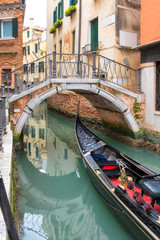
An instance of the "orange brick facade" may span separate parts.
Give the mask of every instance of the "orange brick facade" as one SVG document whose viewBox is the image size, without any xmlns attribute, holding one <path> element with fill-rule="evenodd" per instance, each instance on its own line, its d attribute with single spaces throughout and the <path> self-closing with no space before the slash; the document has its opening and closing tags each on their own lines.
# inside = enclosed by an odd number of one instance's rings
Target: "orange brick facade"
<svg viewBox="0 0 160 240">
<path fill-rule="evenodd" d="M 0 20 L 1 26 L 0 31 L 1 29 L 0 38 L 0 84 L 1 82 L 1 72 L 4 71 L 7 73 L 11 72 L 20 67 L 23 66 L 23 39 L 22 35 L 23 31 L 23 22 L 24 16 L 25 6 L 22 2 L 22 0 L 16 0 L 18 1 L 10 0 L 0 0 Z M 11 20 L 16 18 L 17 20 L 17 26 L 18 28 L 16 37 L 4 37 L 2 32 L 3 30 L 3 26 L 2 24 L 7 20 L 13 21 Z M 12 81 L 11 86 L 13 86 L 14 82 L 14 76 L 12 73 Z"/>
<path fill-rule="evenodd" d="M 150 43 L 148 42 L 159 40 L 160 38 L 160 33 L 159 29 L 160 25 L 160 1 L 158 0 L 141 0 L 141 44 Z"/>
</svg>

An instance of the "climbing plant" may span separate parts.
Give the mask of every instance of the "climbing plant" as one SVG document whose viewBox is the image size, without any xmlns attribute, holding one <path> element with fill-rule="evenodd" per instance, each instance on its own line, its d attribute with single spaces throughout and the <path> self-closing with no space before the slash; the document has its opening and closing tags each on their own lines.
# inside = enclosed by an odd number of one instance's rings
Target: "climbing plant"
<svg viewBox="0 0 160 240">
<path fill-rule="evenodd" d="M 133 105 L 133 109 L 134 117 L 137 122 L 139 122 L 139 119 L 143 118 L 142 117 L 142 113 L 141 115 L 142 110 L 141 103 L 138 103 L 136 99 Z"/>
</svg>

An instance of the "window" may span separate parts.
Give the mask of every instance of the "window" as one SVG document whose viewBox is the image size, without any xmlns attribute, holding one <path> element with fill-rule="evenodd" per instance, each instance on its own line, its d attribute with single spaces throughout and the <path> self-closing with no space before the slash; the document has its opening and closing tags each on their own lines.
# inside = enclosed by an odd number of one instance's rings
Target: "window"
<svg viewBox="0 0 160 240">
<path fill-rule="evenodd" d="M 58 3 L 58 19 L 62 19 L 63 17 L 63 0 L 60 1 L 62 2 Z"/>
<path fill-rule="evenodd" d="M 26 47 L 23 47 L 23 55 L 26 55 Z"/>
<path fill-rule="evenodd" d="M 53 13 L 53 25 L 57 20 L 57 6 L 55 10 Z"/>
<path fill-rule="evenodd" d="M 62 39 L 59 43 L 60 51 L 60 60 L 62 56 Z"/>
<path fill-rule="evenodd" d="M 40 127 L 39 132 L 39 138 L 44 139 L 44 129 L 41 129 Z"/>
<path fill-rule="evenodd" d="M 34 73 L 35 71 L 35 63 L 31 63 L 31 73 Z"/>
<path fill-rule="evenodd" d="M 68 158 L 68 150 L 66 149 L 64 149 L 64 159 L 67 160 Z"/>
<path fill-rule="evenodd" d="M 27 38 L 31 37 L 30 36 L 30 32 L 28 30 L 27 32 Z"/>
<path fill-rule="evenodd" d="M 39 155 L 39 150 L 37 146 L 36 148 L 36 156 L 38 159 Z"/>
<path fill-rule="evenodd" d="M 79 0 L 70 0 L 70 7 L 72 5 L 76 5 L 78 1 Z"/>
<path fill-rule="evenodd" d="M 0 38 L 18 37 L 18 18 L 13 18 L 11 19 L 0 19 Z"/>
<path fill-rule="evenodd" d="M 72 34 L 72 53 L 75 53 L 75 31 L 73 31 Z"/>
<path fill-rule="evenodd" d="M 23 66 L 23 72 L 26 73 L 28 72 L 28 66 L 29 65 L 25 64 Z"/>
<path fill-rule="evenodd" d="M 35 127 L 31 126 L 31 137 L 34 138 L 35 138 Z"/>
<path fill-rule="evenodd" d="M 28 153 L 30 157 L 31 155 L 31 143 L 29 141 L 28 146 Z"/>
<path fill-rule="evenodd" d="M 53 144 L 56 150 L 56 137 L 54 137 L 54 141 Z"/>
<path fill-rule="evenodd" d="M 24 135 L 29 136 L 29 125 L 27 123 L 24 128 Z"/>
<path fill-rule="evenodd" d="M 35 53 L 38 53 L 38 44 L 36 42 L 35 47 Z"/>
<path fill-rule="evenodd" d="M 44 61 L 40 62 L 39 63 L 39 72 L 44 72 Z"/>
<path fill-rule="evenodd" d="M 91 23 L 91 51 L 97 50 L 98 48 L 98 18 L 94 19 Z"/>
<path fill-rule="evenodd" d="M 27 46 L 27 54 L 30 55 L 30 46 Z"/>
</svg>

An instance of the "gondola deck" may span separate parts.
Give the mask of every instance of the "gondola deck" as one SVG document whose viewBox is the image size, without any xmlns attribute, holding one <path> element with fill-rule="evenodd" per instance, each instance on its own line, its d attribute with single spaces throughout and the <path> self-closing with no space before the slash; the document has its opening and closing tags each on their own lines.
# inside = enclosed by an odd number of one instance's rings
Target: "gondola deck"
<svg viewBox="0 0 160 240">
<path fill-rule="evenodd" d="M 117 149 L 105 142 L 86 128 L 81 122 L 78 114 L 77 113 L 76 128 L 76 135 L 77 141 L 84 165 L 94 186 L 99 194 L 106 204 L 118 210 L 126 215 L 138 228 L 145 235 L 146 239 L 160 239 L 160 176 L 151 170 L 117 150 Z"/>
</svg>

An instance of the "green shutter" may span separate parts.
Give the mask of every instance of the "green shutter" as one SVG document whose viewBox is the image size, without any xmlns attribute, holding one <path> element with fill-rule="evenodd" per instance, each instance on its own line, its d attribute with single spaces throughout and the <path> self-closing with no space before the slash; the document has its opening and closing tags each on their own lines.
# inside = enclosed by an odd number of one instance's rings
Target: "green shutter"
<svg viewBox="0 0 160 240">
<path fill-rule="evenodd" d="M 39 72 L 44 72 L 44 61 L 40 62 L 39 63 Z"/>
<path fill-rule="evenodd" d="M 13 37 L 18 37 L 18 18 L 13 18 L 12 21 Z"/>
<path fill-rule="evenodd" d="M 58 19 L 62 18 L 61 17 L 60 15 L 61 3 L 58 3 Z"/>
<path fill-rule="evenodd" d="M 76 5 L 78 1 L 79 0 L 70 0 L 70 7 L 72 5 Z"/>
<path fill-rule="evenodd" d="M 0 21 L 0 39 L 1 37 L 1 19 Z"/>
<path fill-rule="evenodd" d="M 35 63 L 31 63 L 31 73 L 34 73 L 35 71 Z"/>
<path fill-rule="evenodd" d="M 75 31 L 71 34 L 73 34 L 72 37 L 72 53 L 75 53 Z"/>
<path fill-rule="evenodd" d="M 34 138 L 35 138 L 35 127 L 31 126 L 31 137 Z"/>
<path fill-rule="evenodd" d="M 29 56 L 30 54 L 30 46 L 27 46 L 27 52 Z"/>
<path fill-rule="evenodd" d="M 64 16 L 63 14 L 64 10 L 63 11 L 64 7 L 64 2 L 65 1 L 61 0 L 61 18 L 65 17 Z"/>
<path fill-rule="evenodd" d="M 57 20 L 57 6 L 56 8 L 56 22 Z"/>
<path fill-rule="evenodd" d="M 35 47 L 35 53 L 38 53 L 38 44 L 36 42 Z"/>
<path fill-rule="evenodd" d="M 54 24 L 57 20 L 57 6 L 54 12 Z"/>
<path fill-rule="evenodd" d="M 39 155 L 39 150 L 37 146 L 36 148 L 36 156 L 38 159 Z"/>
<path fill-rule="evenodd" d="M 42 63 L 42 72 L 44 72 L 44 60 Z"/>
<path fill-rule="evenodd" d="M 93 51 L 97 49 L 98 47 L 98 18 L 97 18 L 91 22 L 91 51 Z"/>
</svg>

